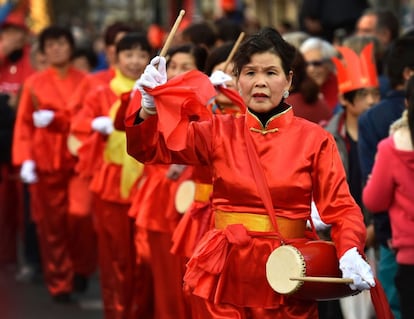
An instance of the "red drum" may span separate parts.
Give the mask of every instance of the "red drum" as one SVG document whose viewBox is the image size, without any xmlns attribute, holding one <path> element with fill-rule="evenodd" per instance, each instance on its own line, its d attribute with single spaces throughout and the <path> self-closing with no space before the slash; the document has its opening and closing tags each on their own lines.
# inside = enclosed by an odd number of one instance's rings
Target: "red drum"
<svg viewBox="0 0 414 319">
<path fill-rule="evenodd" d="M 333 242 L 318 240 L 313 241 L 299 242 L 280 246 L 271 253 L 266 264 L 266 273 L 267 279 L 271 287 L 277 292 L 284 295 L 290 295 L 296 298 L 311 300 L 325 300 L 338 299 L 343 297 L 357 294 L 360 291 L 355 291 L 350 288 L 348 283 L 343 282 L 335 247 Z M 305 276 L 304 280 L 292 280 L 292 278 L 299 278 Z M 308 277 L 311 281 L 305 281 Z M 316 277 L 325 277 L 323 278 L 314 278 Z"/>
</svg>

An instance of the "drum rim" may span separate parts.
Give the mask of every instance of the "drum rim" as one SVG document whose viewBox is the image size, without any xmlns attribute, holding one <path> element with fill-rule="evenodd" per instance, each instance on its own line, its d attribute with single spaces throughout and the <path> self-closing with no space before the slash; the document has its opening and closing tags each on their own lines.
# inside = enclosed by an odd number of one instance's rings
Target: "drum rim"
<svg viewBox="0 0 414 319">
<path fill-rule="evenodd" d="M 196 183 L 192 180 L 185 180 L 178 186 L 175 195 L 175 207 L 178 212 L 182 214 L 184 214 L 189 208 L 194 201 L 195 197 L 196 189 Z M 191 191 L 191 194 L 187 195 L 190 197 L 184 206 L 181 202 L 180 194 L 183 194 L 183 190 L 186 190 L 186 186 L 189 189 L 186 191 Z"/>
<path fill-rule="evenodd" d="M 272 251 L 267 260 L 266 265 L 266 277 L 270 286 L 271 286 L 273 290 L 280 294 L 285 295 L 291 295 L 295 293 L 303 286 L 304 282 L 302 281 L 296 281 L 295 283 L 295 287 L 290 291 L 289 292 L 281 291 L 275 288 L 269 277 L 270 277 L 270 267 L 271 259 L 275 257 L 275 254 L 283 249 L 287 249 L 293 252 L 299 259 L 299 265 L 302 265 L 301 270 L 299 274 L 298 273 L 298 277 L 302 277 L 306 276 L 306 264 L 305 259 L 302 253 L 295 246 L 287 244 L 278 247 Z"/>
</svg>

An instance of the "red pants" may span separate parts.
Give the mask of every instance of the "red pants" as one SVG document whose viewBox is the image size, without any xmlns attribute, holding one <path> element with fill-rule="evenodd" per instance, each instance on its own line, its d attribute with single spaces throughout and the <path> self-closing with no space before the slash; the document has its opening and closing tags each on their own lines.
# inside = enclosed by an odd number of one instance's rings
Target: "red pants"
<svg viewBox="0 0 414 319">
<path fill-rule="evenodd" d="M 69 172 L 56 172 L 48 174 L 38 172 L 38 182 L 31 185 L 31 202 L 32 214 L 37 225 L 37 229 L 39 241 L 39 245 L 46 284 L 49 291 L 52 295 L 71 292 L 74 273 L 72 259 L 70 253 L 70 246 L 68 226 L 68 185 L 72 174 Z"/>
<path fill-rule="evenodd" d="M 191 298 L 193 318 L 191 319 L 209 319 L 213 318 L 218 319 L 319 319 L 318 311 L 316 302 L 310 301 L 298 300 L 290 301 L 276 309 L 268 309 L 246 308 L 236 307 L 228 304 L 218 305 L 193 295 Z"/>
<path fill-rule="evenodd" d="M 98 254 L 97 249 L 97 238 L 93 220 L 92 210 L 93 200 L 93 194 L 89 189 L 89 180 L 82 178 L 76 175 L 71 178 L 69 186 L 69 228 L 71 247 L 71 254 L 73 261 L 75 275 L 76 274 L 82 275 L 88 277 L 96 271 Z"/>
<path fill-rule="evenodd" d="M 38 182 L 30 186 L 32 215 L 37 227 L 39 245 L 46 282 L 49 292 L 53 295 L 72 292 L 73 276 L 76 273 L 87 276 L 93 273 L 96 268 L 96 236 L 93 228 L 92 215 L 77 215 L 69 213 L 69 199 L 74 188 L 72 182 L 73 176 L 72 172 L 56 172 L 48 174 L 38 172 Z"/>
<path fill-rule="evenodd" d="M 135 305 L 133 305 L 133 309 L 131 319 L 154 319 L 154 299 L 153 282 L 152 271 L 150 263 L 150 255 L 146 230 L 141 228 L 135 227 L 134 232 L 134 242 L 136 259 L 135 272 L 135 285 L 134 289 L 135 295 Z"/>
<path fill-rule="evenodd" d="M 136 303 L 134 299 L 135 295 L 135 276 L 136 276 L 134 243 L 133 232 L 133 220 L 127 215 L 130 204 L 122 204 L 109 202 L 96 198 L 96 203 L 94 211 L 96 219 L 96 225 L 98 237 L 98 261 L 100 272 L 100 281 L 104 306 L 105 319 L 126 319 L 131 317 L 131 313 L 137 310 L 135 308 Z"/>
<path fill-rule="evenodd" d="M 147 230 L 148 240 L 151 257 L 151 265 L 153 274 L 155 302 L 155 318 L 160 319 L 183 319 L 190 318 L 190 307 L 188 301 L 185 296 L 183 288 L 183 277 L 185 269 L 185 258 L 170 253 L 172 243 L 171 234 Z"/>
</svg>

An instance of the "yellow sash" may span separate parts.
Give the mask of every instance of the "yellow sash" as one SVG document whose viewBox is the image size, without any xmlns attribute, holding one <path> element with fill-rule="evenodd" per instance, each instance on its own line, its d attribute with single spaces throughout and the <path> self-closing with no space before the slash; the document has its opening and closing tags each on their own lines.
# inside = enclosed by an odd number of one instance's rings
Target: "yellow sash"
<svg viewBox="0 0 414 319">
<path fill-rule="evenodd" d="M 122 165 L 120 187 L 120 193 L 123 198 L 128 198 L 131 189 L 134 184 L 142 174 L 144 165 L 127 154 L 126 145 L 126 135 L 124 131 L 114 130 L 108 137 L 104 152 L 104 162 Z M 134 85 L 135 81 L 128 78 L 121 74 L 120 70 L 116 70 L 116 74 L 110 83 L 110 87 L 118 97 L 125 92 L 131 91 Z M 117 99 L 110 109 L 109 114 L 110 118 L 114 120 L 121 103 L 120 99 Z"/>
</svg>

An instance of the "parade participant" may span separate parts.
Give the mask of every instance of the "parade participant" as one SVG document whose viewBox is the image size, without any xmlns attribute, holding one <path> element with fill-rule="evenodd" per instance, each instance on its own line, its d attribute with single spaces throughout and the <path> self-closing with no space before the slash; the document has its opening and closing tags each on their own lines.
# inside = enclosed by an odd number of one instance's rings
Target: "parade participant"
<svg viewBox="0 0 414 319">
<path fill-rule="evenodd" d="M 210 165 L 213 173 L 213 187 L 212 204 L 215 211 L 215 229 L 209 231 L 201 240 L 187 266 L 185 284 L 198 299 L 200 308 L 198 318 L 318 318 L 317 302 L 285 297 L 272 290 L 266 279 L 265 263 L 270 253 L 282 244 L 279 235 L 289 241 L 305 237 L 306 220 L 310 218 L 310 205 L 313 198 L 324 222 L 332 225 L 332 237 L 335 244 L 343 276 L 353 278 L 352 289 L 363 290 L 376 285 L 370 268 L 362 257 L 366 234 L 361 212 L 350 194 L 342 164 L 333 139 L 330 134 L 315 124 L 294 116 L 292 108 L 284 102 L 292 80 L 291 65 L 295 56 L 296 49 L 283 40 L 278 32 L 271 28 L 266 28 L 249 38 L 241 45 L 234 58 L 238 89 L 248 109 L 244 116 L 213 116 L 210 120 L 189 122 L 185 129 L 179 128 L 184 135 L 185 145 L 174 145 L 174 151 L 169 150 L 170 141 L 157 130 L 158 121 L 163 107 L 168 108 L 168 103 L 158 104 L 163 95 L 152 97 L 159 90 L 167 88 L 165 73 L 165 60 L 161 57 L 154 58 L 138 82 L 143 87 L 152 88 L 143 92 L 141 108 L 126 120 L 128 152 L 137 159 L 146 163 L 178 163 L 194 165 Z M 262 196 L 261 191 L 269 189 L 273 203 L 270 210 Z M 268 185 L 257 177 L 262 173 L 266 177 Z"/>
<path fill-rule="evenodd" d="M 38 235 L 45 280 L 49 291 L 56 301 L 61 302 L 71 301 L 70 294 L 72 289 L 74 273 L 78 266 L 82 268 L 73 257 L 81 253 L 90 254 L 83 245 L 74 246 L 80 240 L 84 243 L 88 243 L 88 238 L 77 239 L 79 233 L 73 227 L 73 221 L 68 214 L 69 200 L 73 185 L 72 181 L 75 158 L 67 151 L 66 142 L 69 131 L 71 115 L 68 105 L 69 97 L 86 74 L 71 67 L 71 57 L 74 47 L 74 39 L 69 29 L 56 26 L 52 26 L 45 29 L 39 36 L 40 49 L 45 55 L 50 66 L 27 79 L 24 85 L 19 104 L 14 134 L 13 153 L 13 160 L 16 165 L 21 165 L 20 177 L 24 182 L 30 184 L 31 204 L 33 218 L 37 225 Z"/>
<path fill-rule="evenodd" d="M 17 263 L 17 242 L 20 225 L 23 218 L 23 187 L 21 181 L 19 181 L 19 168 L 12 165 L 11 153 L 12 147 L 13 132 L 19 95 L 23 83 L 34 71 L 30 58 L 29 30 L 25 22 L 25 14 L 21 10 L 15 9 L 8 13 L 4 20 L 0 24 L 0 110 L 1 114 L 0 133 L 0 147 L 1 151 L 0 160 L 0 265 L 7 264 L 15 266 Z"/>
<path fill-rule="evenodd" d="M 184 318 L 190 318 L 189 307 L 182 288 L 182 280 L 184 273 L 186 259 L 179 255 L 175 255 L 170 252 L 172 241 L 172 235 L 182 216 L 177 210 L 174 204 L 175 195 L 178 187 L 183 181 L 189 179 L 192 173 L 192 167 L 181 165 L 169 165 L 158 164 L 154 165 L 145 165 L 145 177 L 138 190 L 129 214 L 135 218 L 139 234 L 145 234 L 148 242 L 151 269 L 154 285 L 154 317 L 162 319 Z M 202 47 L 189 44 L 171 47 L 165 54 L 168 60 L 165 77 L 172 80 L 179 75 L 187 73 L 192 70 L 203 70 L 207 51 Z M 138 255 L 142 242 L 142 237 L 137 237 L 136 248 Z M 131 104 L 135 111 L 136 106 Z"/>
<path fill-rule="evenodd" d="M 115 67 L 116 63 L 115 59 L 116 43 L 123 36 L 132 29 L 128 25 L 118 22 L 110 25 L 106 28 L 104 35 L 105 41 L 106 57 L 109 64 L 108 68 L 95 73 L 89 74 L 80 82 L 73 93 L 70 98 L 69 105 L 72 115 L 71 131 L 68 138 L 68 147 L 71 153 L 77 160 L 75 170 L 74 183 L 76 183 L 76 191 L 72 193 L 70 212 L 73 216 L 79 216 L 90 221 L 90 227 L 84 229 L 85 235 L 90 239 L 89 244 L 94 247 L 93 251 L 96 251 L 96 235 L 93 226 L 92 213 L 93 197 L 89 187 L 91 172 L 84 169 L 80 169 L 77 167 L 84 165 L 83 161 L 85 157 L 90 158 L 90 150 L 85 146 L 80 154 L 77 150 L 89 135 L 88 132 L 76 127 L 76 123 L 78 123 L 78 114 L 83 107 L 86 96 L 93 90 L 102 85 L 107 85 L 115 75 Z M 88 286 L 89 278 L 76 273 L 75 278 L 75 290 L 83 292 Z M 89 260 L 85 260 L 84 265 L 87 270 L 83 273 L 91 273 L 96 270 L 97 258 L 96 254 L 90 253 Z"/>
<path fill-rule="evenodd" d="M 379 102 L 380 98 L 378 78 L 374 56 L 374 47 L 372 42 L 365 46 L 359 55 L 349 47 L 336 47 L 342 56 L 340 60 L 335 57 L 333 60 L 336 66 L 340 96 L 341 111 L 334 115 L 325 128 L 334 136 L 345 170 L 351 194 L 356 202 L 363 211 L 361 177 L 357 146 L 358 136 L 358 119 L 361 114 L 375 104 Z M 353 318 L 370 319 L 373 311 L 370 299 L 370 295 L 368 291 L 364 291 L 356 296 L 352 296 L 341 299 L 340 303 L 344 319 Z M 365 217 L 365 223 L 368 227 L 367 236 L 366 248 L 372 248 L 374 241 L 373 226 L 368 226 L 371 223 L 368 212 Z M 336 301 L 329 301 L 325 304 L 335 305 Z"/>
<path fill-rule="evenodd" d="M 390 136 L 380 141 L 372 172 L 363 191 L 363 202 L 372 213 L 388 210 L 392 231 L 392 238 L 391 247 L 395 251 L 398 268 L 395 278 L 395 284 L 399 295 L 401 319 L 412 318 L 414 313 L 414 305 L 412 301 L 414 272 L 414 256 L 413 252 L 414 238 L 412 231 L 414 224 L 411 214 L 414 210 L 414 203 L 412 195 L 414 188 L 414 151 L 413 147 L 414 135 L 414 76 L 407 81 L 406 90 L 406 108 L 402 117 L 391 125 Z"/>
<path fill-rule="evenodd" d="M 190 179 L 194 184 L 195 188 L 193 201 L 190 206 L 186 209 L 183 216 L 173 234 L 173 245 L 171 249 L 173 253 L 185 256 L 190 258 L 196 245 L 204 233 L 211 228 L 213 212 L 210 203 L 210 199 L 212 191 L 212 177 L 210 167 L 204 165 L 194 166 L 192 177 Z M 233 63 L 225 63 L 235 44 L 230 42 L 213 49 L 208 56 L 206 62 L 205 73 L 210 76 L 210 80 L 217 90 L 217 94 L 208 106 L 212 114 L 233 114 L 237 116 L 241 113 L 240 107 L 224 94 L 231 90 L 237 95 L 235 78 L 232 73 Z M 185 189 L 185 185 L 183 185 L 183 192 Z M 183 202 L 189 200 L 185 199 Z"/>
<path fill-rule="evenodd" d="M 240 107 L 234 103 L 235 102 L 224 93 L 228 93 L 232 94 L 228 90 L 236 91 L 238 96 L 238 93 L 236 87 L 236 79 L 232 71 L 233 67 L 233 63 L 227 63 L 227 59 L 233 48 L 237 44 L 230 42 L 214 48 L 208 55 L 206 62 L 205 72 L 210 78 L 212 84 L 216 86 L 217 94 L 210 106 L 213 114 L 227 114 L 231 113 L 236 114 L 240 113 Z M 228 89 L 223 92 L 223 87 Z M 224 72 L 224 77 L 221 72 Z"/>
<path fill-rule="evenodd" d="M 70 106 L 75 117 L 82 107 L 86 95 L 94 88 L 100 85 L 104 84 L 104 85 L 108 84 L 115 75 L 115 71 L 116 61 L 115 57 L 116 47 L 116 43 L 128 32 L 132 31 L 132 28 L 126 24 L 117 22 L 107 27 L 104 34 L 106 59 L 107 59 L 109 66 L 108 68 L 89 75 L 81 82 L 72 96 L 70 102 Z M 82 140 L 83 135 L 79 134 L 75 138 Z"/>
<path fill-rule="evenodd" d="M 87 145 L 101 151 L 89 152 L 90 160 L 97 164 L 90 183 L 90 188 L 94 195 L 93 214 L 98 236 L 98 245 L 100 280 L 106 319 L 119 318 L 138 318 L 137 311 L 142 311 L 145 306 L 137 297 L 134 284 L 141 279 L 135 277 L 135 257 L 133 243 L 133 221 L 128 215 L 136 184 L 141 176 L 143 165 L 135 161 L 126 153 L 125 144 L 125 132 L 114 130 L 113 123 L 121 102 L 121 96 L 125 93 L 130 94 L 136 80 L 142 73 L 151 56 L 151 48 L 144 33 L 126 33 L 117 43 L 117 58 L 115 72 L 115 76 L 108 85 L 101 86 L 89 93 L 77 118 L 77 122 L 72 127 L 75 134 L 77 129 L 90 134 L 93 142 L 100 146 Z"/>
</svg>

